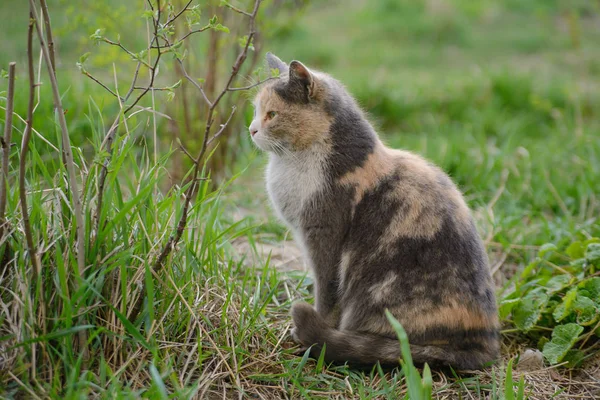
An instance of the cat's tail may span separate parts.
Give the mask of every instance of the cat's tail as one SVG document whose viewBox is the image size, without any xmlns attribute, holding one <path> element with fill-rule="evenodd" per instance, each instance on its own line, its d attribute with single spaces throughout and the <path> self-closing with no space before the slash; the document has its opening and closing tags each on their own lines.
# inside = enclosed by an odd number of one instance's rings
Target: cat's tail
<svg viewBox="0 0 600 400">
<path fill-rule="evenodd" d="M 304 303 L 295 303 L 292 308 L 292 315 L 295 325 L 294 336 L 297 341 L 306 346 L 311 346 L 311 356 L 318 358 L 325 344 L 325 361 L 334 362 L 362 365 L 373 365 L 378 362 L 384 365 L 397 365 L 401 357 L 400 346 L 398 339 L 367 333 L 337 330 L 329 326 L 310 304 Z M 495 360 L 496 351 L 486 351 L 480 348 L 462 349 L 455 349 L 442 346 L 428 345 L 424 346 L 411 344 L 410 346 L 413 362 L 418 365 L 427 363 L 431 366 L 445 367 L 450 366 L 458 370 L 472 370 L 479 369 L 485 364 Z"/>
</svg>

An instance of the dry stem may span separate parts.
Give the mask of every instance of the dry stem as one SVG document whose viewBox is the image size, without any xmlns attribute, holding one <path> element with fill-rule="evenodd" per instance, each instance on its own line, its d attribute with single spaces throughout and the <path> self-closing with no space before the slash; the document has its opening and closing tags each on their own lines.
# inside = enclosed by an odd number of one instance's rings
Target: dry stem
<svg viewBox="0 0 600 400">
<path fill-rule="evenodd" d="M 54 100 L 54 104 L 60 125 L 63 148 L 63 153 L 65 164 L 69 177 L 69 184 L 72 197 L 75 217 L 77 237 L 77 247 L 76 252 L 79 277 L 83 280 L 85 271 L 85 221 L 83 215 L 81 199 L 79 192 L 77 178 L 68 130 L 56 77 L 47 43 L 45 43 L 43 33 L 40 26 L 34 0 L 29 0 L 34 24 L 36 29 L 47 68 L 51 84 Z M 88 359 L 86 332 L 82 330 L 79 333 L 79 348 L 83 352 L 84 360 Z M 80 284 L 76 280 L 76 287 Z"/>
<path fill-rule="evenodd" d="M 14 89 L 16 62 L 11 62 L 9 66 L 8 85 L 5 124 L 4 136 L 1 140 L 2 156 L 2 169 L 0 175 L 0 241 L 2 238 L 4 233 L 6 201 L 7 194 L 6 191 L 6 182 L 8 179 L 8 173 L 10 152 L 12 131 L 12 124 L 14 104 Z"/>
</svg>

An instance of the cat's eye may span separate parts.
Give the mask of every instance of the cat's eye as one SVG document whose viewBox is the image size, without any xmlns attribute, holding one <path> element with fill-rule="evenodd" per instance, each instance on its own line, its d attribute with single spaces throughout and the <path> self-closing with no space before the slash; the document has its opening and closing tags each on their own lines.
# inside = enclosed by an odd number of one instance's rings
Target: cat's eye
<svg viewBox="0 0 600 400">
<path fill-rule="evenodd" d="M 267 112 L 267 119 L 272 119 L 278 114 L 274 111 L 271 111 Z"/>
</svg>

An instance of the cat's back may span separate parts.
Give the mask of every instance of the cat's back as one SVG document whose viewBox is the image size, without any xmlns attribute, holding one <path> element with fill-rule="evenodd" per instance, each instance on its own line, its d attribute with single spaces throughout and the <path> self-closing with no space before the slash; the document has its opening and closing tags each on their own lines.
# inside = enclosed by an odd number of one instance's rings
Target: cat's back
<svg viewBox="0 0 600 400">
<path fill-rule="evenodd" d="M 410 238 L 432 238 L 441 230 L 444 223 L 448 222 L 457 230 L 463 232 L 474 229 L 470 212 L 460 192 L 450 178 L 438 167 L 420 156 L 408 151 L 391 149 L 379 142 L 364 163 L 340 178 L 338 183 L 343 186 L 354 188 L 353 204 L 355 218 L 361 218 L 361 214 L 371 214 L 371 210 L 381 210 L 381 223 L 389 227 L 384 240 L 393 241 L 401 237 Z M 365 217 L 370 219 L 372 214 Z"/>
</svg>

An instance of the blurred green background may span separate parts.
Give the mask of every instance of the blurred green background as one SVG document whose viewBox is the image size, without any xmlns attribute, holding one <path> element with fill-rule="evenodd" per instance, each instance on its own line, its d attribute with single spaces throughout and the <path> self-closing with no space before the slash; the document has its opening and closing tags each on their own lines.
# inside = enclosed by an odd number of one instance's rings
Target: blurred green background
<svg viewBox="0 0 600 400">
<path fill-rule="evenodd" d="M 469 202 L 479 213 L 479 220 L 489 239 L 499 243 L 540 243 L 562 239 L 585 232 L 598 233 L 596 217 L 600 209 L 600 96 L 598 92 L 600 73 L 600 2 L 591 0 L 452 0 L 311 1 L 265 1 L 259 17 L 260 36 L 256 48 L 259 68 L 265 51 L 272 51 L 285 60 L 299 59 L 310 67 L 327 72 L 342 81 L 362 105 L 388 144 L 416 151 L 438 163 L 458 181 Z M 112 85 L 113 63 L 120 79 L 131 76 L 135 63 L 115 47 L 95 44 L 89 37 L 97 28 L 104 28 L 106 37 L 119 38 L 130 48 L 143 48 L 147 31 L 141 13 L 143 1 L 49 1 L 58 50 L 59 76 L 74 144 L 85 146 L 90 130 L 90 97 L 110 120 L 118 108 L 116 102 L 104 90 L 77 71 L 76 62 L 83 53 L 91 52 L 86 69 Z M 9 61 L 16 60 L 24 72 L 27 6 L 25 1 L 5 0 L 0 5 L 1 15 L 11 15 L 0 26 L 0 64 L 5 70 Z M 220 165 L 228 176 L 253 162 L 260 164 L 244 130 L 252 114 L 247 94 L 240 101 L 244 118 L 238 118 L 224 147 L 232 161 Z M 44 95 L 36 113 L 36 129 L 53 133 L 51 96 Z M 182 118 L 162 94 L 158 94 L 158 108 L 177 120 Z M 174 142 L 165 119 L 160 119 L 163 151 L 169 149 Z M 25 114 L 25 78 L 20 78 L 16 111 Z M 191 39 L 201 66 L 206 39 L 199 35 Z M 167 63 L 160 79 L 172 83 L 174 73 Z M 152 134 L 141 124 L 140 137 Z M 288 8 L 285 14 L 279 12 L 282 2 Z M 190 71 L 200 78 L 203 69 Z M 228 73 L 229 66 L 224 63 L 219 67 Z M 6 82 L 3 78 L 0 90 L 5 90 Z"/>
</svg>

